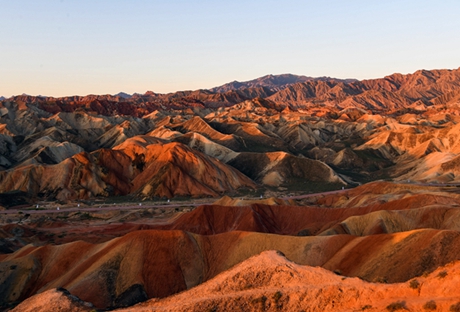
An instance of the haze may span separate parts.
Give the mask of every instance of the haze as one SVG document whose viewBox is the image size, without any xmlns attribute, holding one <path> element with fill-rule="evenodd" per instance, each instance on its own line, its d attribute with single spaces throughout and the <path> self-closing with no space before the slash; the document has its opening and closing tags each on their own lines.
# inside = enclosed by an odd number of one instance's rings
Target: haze
<svg viewBox="0 0 460 312">
<path fill-rule="evenodd" d="M 293 1 L 155 1 L 1 1 L 2 15 L 0 22 L 1 47 L 0 52 L 0 95 L 7 96 L 22 94 L 57 96 L 72 95 L 129 93 L 151 91 L 162 93 L 191 89 L 210 88 L 234 80 L 245 81 L 267 74 L 291 73 L 312 76 L 325 76 L 360 79 L 382 77 L 396 72 L 407 73 L 420 69 L 457 68 L 460 43 L 456 38 L 460 23 L 457 14 L 460 10 L 460 2 L 454 1 Z"/>
</svg>

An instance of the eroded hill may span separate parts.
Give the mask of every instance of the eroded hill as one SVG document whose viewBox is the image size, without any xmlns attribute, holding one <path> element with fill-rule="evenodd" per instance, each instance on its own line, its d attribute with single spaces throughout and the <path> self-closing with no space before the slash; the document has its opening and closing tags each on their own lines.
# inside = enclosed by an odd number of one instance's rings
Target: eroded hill
<svg viewBox="0 0 460 312">
<path fill-rule="evenodd" d="M 169 94 L 97 95 L 56 98 L 21 96 L 0 100 L 0 263 L 0 308 L 9 309 L 22 302 L 14 311 L 44 311 L 58 306 L 73 311 L 126 308 L 130 311 L 302 310 L 308 311 L 363 310 L 376 311 L 402 309 L 412 311 L 457 309 L 459 296 L 452 296 L 458 287 L 458 263 L 460 259 L 459 134 L 460 69 L 424 71 L 364 81 L 284 75 L 268 76 L 242 83 L 235 82 L 209 90 L 183 91 Z"/>
<path fill-rule="evenodd" d="M 0 101 L 0 193 L 24 192 L 31 198 L 70 200 L 89 198 L 93 196 L 132 195 L 148 198 L 182 196 L 217 196 L 223 193 L 237 194 L 238 189 L 270 189 L 315 191 L 350 186 L 380 178 L 426 182 L 458 182 L 458 136 L 460 77 L 459 70 L 434 70 L 405 75 L 396 74 L 380 79 L 361 81 L 342 81 L 335 79 L 310 79 L 300 82 L 284 77 L 261 79 L 259 83 L 287 79 L 285 84 L 280 83 L 272 95 L 254 94 L 232 100 L 223 97 L 221 103 L 207 104 L 210 98 L 246 89 L 244 84 L 228 91 L 222 89 L 179 92 L 165 95 L 150 93 L 128 97 L 119 96 L 96 96 L 56 98 L 20 96 Z M 170 159 L 156 157 L 150 151 L 157 149 L 159 153 L 174 142 Z M 201 163 L 202 174 L 188 174 L 197 161 Z M 47 177 L 57 175 L 61 178 L 50 181 Z"/>
</svg>

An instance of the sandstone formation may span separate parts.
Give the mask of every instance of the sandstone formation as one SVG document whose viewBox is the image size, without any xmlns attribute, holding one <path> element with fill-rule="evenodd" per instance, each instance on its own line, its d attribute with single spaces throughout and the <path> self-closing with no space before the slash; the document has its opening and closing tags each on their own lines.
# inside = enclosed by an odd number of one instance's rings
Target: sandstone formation
<svg viewBox="0 0 460 312">
<path fill-rule="evenodd" d="M 125 141 L 138 136 L 157 137 L 161 143 L 178 142 L 232 166 L 246 175 L 263 188 L 276 187 L 313 190 L 318 183 L 329 189 L 347 184 L 354 185 L 376 179 L 387 178 L 403 181 L 436 182 L 450 183 L 459 181 L 457 161 L 458 151 L 458 138 L 460 74 L 458 70 L 421 70 L 409 75 L 394 74 L 381 79 L 358 81 L 288 75 L 270 76 L 243 83 L 233 83 L 210 90 L 184 91 L 167 94 L 148 93 L 131 95 L 94 95 L 57 98 L 18 96 L 0 101 L 0 175 L 0 188 L 2 192 L 24 191 L 33 197 L 37 195 L 54 198 L 61 193 L 45 183 L 47 172 L 64 170 L 82 153 L 90 154 L 100 149 L 115 149 Z M 128 193 L 137 196 L 172 196 L 176 195 L 215 196 L 222 191 L 235 191 L 236 185 L 213 188 L 199 186 L 196 190 L 182 190 L 176 194 L 170 190 L 149 191 L 151 180 L 137 179 L 131 188 L 124 186 L 122 191 L 112 184 L 105 185 L 101 182 L 104 169 L 97 163 L 97 157 L 83 156 L 88 159 L 87 174 L 95 179 L 90 188 L 80 192 L 81 182 L 71 186 L 63 181 L 58 187 L 73 195 L 60 194 L 59 199 Z M 12 176 L 27 180 L 12 184 Z M 29 179 L 40 182 L 38 186 L 27 185 Z"/>
<path fill-rule="evenodd" d="M 174 296 L 160 300 L 153 299 L 129 308 L 120 309 L 115 311 L 202 311 L 213 310 L 236 311 L 293 311 L 297 310 L 312 311 L 394 311 L 398 310 L 413 311 L 454 311 L 458 304 L 456 293 L 458 286 L 458 262 L 447 265 L 426 276 L 413 279 L 407 282 L 394 284 L 368 283 L 357 278 L 346 278 L 317 267 L 304 266 L 291 262 L 280 253 L 273 251 L 267 251 L 249 259 L 199 286 Z M 79 306 L 74 299 L 69 307 L 69 299 L 63 296 L 59 290 L 51 289 L 33 297 L 19 305 L 14 311 L 46 311 L 50 308 L 68 307 L 69 311 L 88 311 L 86 307 Z"/>
<path fill-rule="evenodd" d="M 127 309 L 121 309 L 117 311 L 194 311 L 218 310 L 231 311 L 336 311 L 428 311 L 432 310 L 453 311 L 459 306 L 457 293 L 459 262 L 449 265 L 425 277 L 414 279 L 409 282 L 389 285 L 368 283 L 356 278 L 344 278 L 317 267 L 301 266 L 289 261 L 280 252 L 268 251 L 253 257 L 197 287 L 177 295 L 161 300 L 151 300 Z"/>
<path fill-rule="evenodd" d="M 450 70 L 421 70 L 409 75 L 394 74 L 380 79 L 362 80 L 286 75 L 269 75 L 248 82 L 234 82 L 208 90 L 182 91 L 166 94 L 156 93 L 76 96 L 59 98 L 22 95 L 0 100 L 0 308 L 21 311 L 116 309 L 123 311 L 262 311 L 391 311 L 460 310 L 458 295 L 460 248 L 460 127 L 460 69 Z"/>
<path fill-rule="evenodd" d="M 203 236 L 180 231 L 150 231 L 135 232 L 99 245 L 77 242 L 59 246 L 34 247 L 27 246 L 1 261 L 2 282 L 7 288 L 2 293 L 2 301 L 7 302 L 22 300 L 34 294 L 58 287 L 64 287 L 84 301 L 89 301 L 99 308 L 104 308 L 128 305 L 151 298 L 163 298 L 198 285 L 208 280 L 253 256 L 267 250 L 279 250 L 289 259 L 298 264 L 323 267 L 350 277 L 359 277 L 370 281 L 403 282 L 430 272 L 454 260 L 460 260 L 457 250 L 460 245 L 460 236 L 457 231 L 421 230 L 391 234 L 360 237 L 345 235 L 298 237 L 236 231 L 219 235 Z M 242 276 L 238 283 L 246 281 Z"/>
<path fill-rule="evenodd" d="M 98 216 L 89 227 L 87 221 L 81 224 L 39 219 L 36 228 L 32 219 L 20 225 L 11 224 L 2 228 L 0 236 L 41 244 L 58 233 L 70 229 L 67 233 L 52 240 L 59 245 L 25 246 L 17 251 L 16 245 L 3 245 L 6 253 L 1 256 L 1 301 L 8 304 L 31 297 L 30 301 L 24 301 L 24 306 L 40 305 L 42 293 L 65 301 L 51 289 L 63 287 L 82 300 L 93 303 L 97 308 L 124 307 L 153 298 L 164 298 L 208 281 L 253 256 L 268 250 L 280 250 L 289 260 L 301 265 L 320 266 L 330 271 L 338 272 L 345 277 L 357 277 L 369 281 L 400 283 L 412 291 L 409 284 L 411 279 L 421 280 L 423 276 L 452 261 L 460 260 L 459 248 L 460 240 L 458 219 L 460 198 L 446 188 L 382 182 L 376 182 L 336 194 L 315 196 L 309 199 L 310 206 L 269 205 L 254 203 L 249 206 L 203 206 L 159 223 L 138 222 L 132 223 L 101 224 Z M 252 306 L 252 291 L 241 283 L 251 278 L 242 278 L 233 280 L 242 285 L 239 304 Z M 226 299 L 191 303 L 190 309 L 213 304 L 223 308 L 232 303 Z M 409 292 L 395 297 L 395 290 L 389 290 L 381 302 L 388 305 L 398 298 L 410 298 Z M 265 296 L 275 279 L 261 279 L 257 296 Z M 307 302 L 294 300 L 284 303 L 287 310 L 293 303 L 308 307 Z M 261 271 L 270 272 L 271 265 L 259 259 Z M 172 304 L 175 298 L 164 301 L 152 301 L 147 304 Z M 439 299 L 438 304 L 453 305 L 452 299 Z M 286 285 L 284 294 L 297 293 Z M 331 304 L 330 300 L 339 301 L 325 296 L 323 304 Z M 456 287 L 447 278 L 445 287 Z M 359 299 L 370 300 L 360 292 Z M 446 296 L 447 292 L 439 292 L 439 298 Z M 394 285 L 374 287 L 400 287 Z M 321 283 L 318 289 L 326 287 Z"/>
</svg>

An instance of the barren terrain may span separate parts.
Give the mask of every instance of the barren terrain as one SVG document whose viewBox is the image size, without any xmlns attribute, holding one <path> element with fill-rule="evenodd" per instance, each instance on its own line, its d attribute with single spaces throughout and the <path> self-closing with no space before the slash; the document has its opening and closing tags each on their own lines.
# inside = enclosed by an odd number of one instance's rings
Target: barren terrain
<svg viewBox="0 0 460 312">
<path fill-rule="evenodd" d="M 248 82 L 234 82 L 209 90 L 185 91 L 168 94 L 145 93 L 129 96 L 95 95 L 58 98 L 18 96 L 0 101 L 0 307 L 7 311 L 49 311 L 60 307 L 68 311 L 115 310 L 126 311 L 397 311 L 437 311 L 460 310 L 459 288 L 460 234 L 460 69 L 454 70 L 421 70 L 409 75 L 396 74 L 380 79 L 357 81 L 287 75 L 267 76 Z"/>
</svg>

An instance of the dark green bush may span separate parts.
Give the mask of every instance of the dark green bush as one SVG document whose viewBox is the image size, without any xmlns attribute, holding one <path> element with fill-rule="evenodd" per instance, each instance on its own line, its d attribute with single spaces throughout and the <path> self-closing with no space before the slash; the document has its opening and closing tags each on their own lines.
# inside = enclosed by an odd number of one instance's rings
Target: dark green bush
<svg viewBox="0 0 460 312">
<path fill-rule="evenodd" d="M 426 302 L 424 306 L 422 307 L 426 310 L 436 310 L 437 306 L 434 300 L 433 300 Z"/>
</svg>

